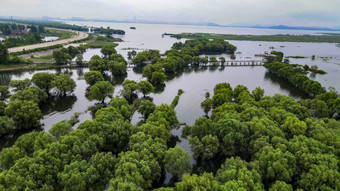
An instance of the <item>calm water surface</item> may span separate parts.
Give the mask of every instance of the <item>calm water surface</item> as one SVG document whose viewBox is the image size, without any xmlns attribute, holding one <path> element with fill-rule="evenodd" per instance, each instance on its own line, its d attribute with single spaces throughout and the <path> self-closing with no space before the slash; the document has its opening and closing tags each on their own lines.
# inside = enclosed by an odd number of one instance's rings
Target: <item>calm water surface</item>
<svg viewBox="0 0 340 191">
<path fill-rule="evenodd" d="M 49 41 L 53 41 L 58 39 L 60 37 L 50 36 L 46 36 L 41 40 L 46 42 Z"/>
</svg>

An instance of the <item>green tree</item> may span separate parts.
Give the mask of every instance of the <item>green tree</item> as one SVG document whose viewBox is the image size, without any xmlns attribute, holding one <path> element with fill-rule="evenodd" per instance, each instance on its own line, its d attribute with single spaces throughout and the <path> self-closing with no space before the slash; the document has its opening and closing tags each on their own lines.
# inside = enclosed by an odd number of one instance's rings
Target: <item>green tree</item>
<svg viewBox="0 0 340 191">
<path fill-rule="evenodd" d="M 141 93 L 143 93 L 144 98 L 147 94 L 148 94 L 154 91 L 154 87 L 150 82 L 146 81 L 140 81 L 138 84 L 138 88 Z"/>
<path fill-rule="evenodd" d="M 123 62 L 113 61 L 109 61 L 108 63 L 108 67 L 112 74 L 112 75 L 116 76 L 123 75 L 127 73 L 127 67 L 125 63 Z"/>
<path fill-rule="evenodd" d="M 76 55 L 76 62 L 78 66 L 82 66 L 83 64 L 83 55 L 79 53 L 79 54 Z"/>
<path fill-rule="evenodd" d="M 56 76 L 52 82 L 52 86 L 55 87 L 56 87 L 57 92 L 62 96 L 66 96 L 67 93 L 72 93 L 75 89 L 76 85 L 75 81 L 71 78 L 69 74 L 61 74 L 58 76 Z"/>
<path fill-rule="evenodd" d="M 219 92 L 220 92 L 220 90 L 224 89 L 228 89 L 232 91 L 233 90 L 230 84 L 228 83 L 218 83 L 220 84 L 216 84 L 214 88 L 214 92 L 215 94 Z"/>
<path fill-rule="evenodd" d="M 233 95 L 235 99 L 238 97 L 241 92 L 245 91 L 249 93 L 248 88 L 245 86 L 241 85 L 237 85 L 234 89 L 234 91 Z"/>
<path fill-rule="evenodd" d="M 64 53 L 60 51 L 53 51 L 53 57 L 55 61 L 56 64 L 58 65 L 65 64 L 69 63 L 72 59 L 72 58 L 68 53 Z"/>
<path fill-rule="evenodd" d="M 327 103 L 321 100 L 315 99 L 306 99 L 304 100 L 300 100 L 301 105 L 302 105 L 310 109 L 311 113 L 312 116 L 316 118 L 330 117 L 330 113 L 332 113 L 329 109 Z"/>
<path fill-rule="evenodd" d="M 85 80 L 87 84 L 91 86 L 95 84 L 96 82 L 100 81 L 104 81 L 104 78 L 102 74 L 98 71 L 88 71 L 90 72 L 86 72 L 84 75 Z"/>
<path fill-rule="evenodd" d="M 189 142 L 194 153 L 194 157 L 197 158 L 201 157 L 203 159 L 210 159 L 214 157 L 219 150 L 219 141 L 217 137 L 218 136 L 206 135 L 200 140 L 197 136 L 189 138 Z"/>
<path fill-rule="evenodd" d="M 220 169 L 218 170 L 216 174 L 216 178 L 219 182 L 223 183 L 233 181 L 240 181 L 242 187 L 246 188 L 246 190 L 264 190 L 263 186 L 261 182 L 261 176 L 255 169 L 251 169 L 249 164 L 243 160 L 238 157 L 233 157 L 226 159 L 226 160 L 222 165 Z"/>
<path fill-rule="evenodd" d="M 171 127 L 176 127 L 178 124 L 179 123 L 175 113 L 174 108 L 170 106 L 165 104 L 161 104 L 161 105 L 156 107 L 155 111 L 149 115 L 147 122 L 155 122 L 160 124 L 158 125 L 165 125 L 168 130 L 170 130 L 173 128 Z"/>
<path fill-rule="evenodd" d="M 59 140 L 60 137 L 66 135 L 71 132 L 72 128 L 72 125 L 67 122 L 68 121 L 62 120 L 64 121 L 61 121 L 51 126 L 53 127 L 49 130 L 49 132 L 56 140 Z"/>
<path fill-rule="evenodd" d="M 208 58 L 204 57 L 200 57 L 200 62 L 204 64 L 202 65 L 205 65 L 206 66 L 209 62 Z"/>
<path fill-rule="evenodd" d="M 178 182 L 174 185 L 176 185 L 176 190 L 179 191 L 199 190 L 204 190 L 209 191 L 220 190 L 220 185 L 214 178 L 213 174 L 204 172 L 203 175 L 199 176 L 196 174 L 191 175 L 189 174 L 184 174 L 181 182 Z"/>
<path fill-rule="evenodd" d="M 134 58 L 136 56 L 137 52 L 134 50 L 130 51 L 128 51 L 127 55 L 128 53 L 128 59 L 130 60 Z"/>
<path fill-rule="evenodd" d="M 149 100 L 143 99 L 140 103 L 138 107 L 138 112 L 142 114 L 144 117 L 144 119 L 147 119 L 150 114 L 153 113 L 156 108 L 156 106 L 153 102 Z"/>
<path fill-rule="evenodd" d="M 45 33 L 45 27 L 42 25 L 38 25 L 38 29 L 39 33 Z"/>
<path fill-rule="evenodd" d="M 7 47 L 2 43 L 0 41 L 0 64 L 9 64 L 9 55 Z"/>
<path fill-rule="evenodd" d="M 269 189 L 269 191 L 293 191 L 292 185 L 285 183 L 287 182 L 280 181 L 276 181 Z"/>
<path fill-rule="evenodd" d="M 288 138 L 292 138 L 295 134 L 296 135 L 304 134 L 304 133 L 307 129 L 306 123 L 304 121 L 300 121 L 297 117 L 293 116 L 292 117 L 288 116 L 284 122 L 280 127 L 281 130 L 286 133 L 286 134 Z"/>
<path fill-rule="evenodd" d="M 222 105 L 227 102 L 231 102 L 232 98 L 232 91 L 228 89 L 222 89 L 225 90 L 223 93 L 215 93 L 212 98 L 213 102 L 213 107 L 215 108 Z"/>
<path fill-rule="evenodd" d="M 127 65 L 127 61 L 125 59 L 121 54 L 113 53 L 110 58 L 111 60 L 116 62 L 121 63 L 121 62 L 125 64 L 123 65 Z"/>
<path fill-rule="evenodd" d="M 60 175 L 60 183 L 63 187 L 64 190 L 80 191 L 85 190 L 104 190 L 106 184 L 113 176 L 115 163 L 117 162 L 115 157 L 110 153 L 99 153 L 99 152 L 95 155 L 93 155 L 89 161 L 84 160 L 80 161 L 75 161 L 68 165 L 65 165 L 64 171 Z"/>
<path fill-rule="evenodd" d="M 151 80 L 150 80 L 152 84 L 162 84 L 166 81 L 167 77 L 163 72 L 158 72 L 156 71 L 152 73 L 152 75 Z"/>
<path fill-rule="evenodd" d="M 108 70 L 108 66 L 107 65 L 102 58 L 101 58 L 97 55 L 96 55 L 92 57 L 89 62 L 89 67 L 90 71 L 98 71 L 102 73 L 104 75 L 106 70 Z"/>
<path fill-rule="evenodd" d="M 101 48 L 101 52 L 104 56 L 105 57 L 110 58 L 111 55 L 118 52 L 115 50 L 115 45 L 113 44 L 109 44 L 111 45 L 105 45 Z"/>
<path fill-rule="evenodd" d="M 274 149 L 273 147 L 267 146 L 262 149 L 258 159 L 259 163 L 259 169 L 265 184 L 272 183 L 277 180 L 288 182 L 292 181 L 292 177 L 296 174 L 296 161 L 295 156 L 291 153 L 287 151 L 281 151 L 281 149 Z"/>
<path fill-rule="evenodd" d="M 260 100 L 264 95 L 264 90 L 259 87 L 256 87 L 252 92 L 253 95 L 256 101 L 260 101 Z"/>
<path fill-rule="evenodd" d="M 5 114 L 5 109 L 7 106 L 7 105 L 4 101 L 0 101 L 0 116 L 4 116 Z"/>
<path fill-rule="evenodd" d="M 168 150 L 167 150 L 164 156 L 164 162 L 165 166 L 164 167 L 166 171 L 170 172 L 173 176 L 177 177 L 181 177 L 184 173 L 190 173 L 192 169 L 192 165 L 190 162 L 190 157 L 189 153 L 184 151 L 181 147 L 177 146 Z"/>
<path fill-rule="evenodd" d="M 0 101 L 4 101 L 6 99 L 10 97 L 9 87 L 8 86 L 4 86 L 0 85 Z"/>
<path fill-rule="evenodd" d="M 9 117 L 14 121 L 17 128 L 21 128 L 26 129 L 32 128 L 40 126 L 39 120 L 43 118 L 43 116 L 38 106 L 35 102 L 29 101 L 22 101 L 16 100 L 10 102 L 5 110 L 5 114 Z"/>
<path fill-rule="evenodd" d="M 325 165 L 312 165 L 310 170 L 307 172 L 302 174 L 300 179 L 298 183 L 300 188 L 304 189 L 305 190 L 339 190 L 340 188 L 340 174 L 338 170 L 336 169 L 330 168 Z"/>
<path fill-rule="evenodd" d="M 6 116 L 0 116 L 0 137 L 1 137 L 7 134 L 12 133 L 12 132 L 14 129 L 14 123 L 11 119 Z"/>
<path fill-rule="evenodd" d="M 220 57 L 219 59 L 221 63 L 222 66 L 224 66 L 224 65 L 226 61 L 227 60 L 223 57 Z"/>
<path fill-rule="evenodd" d="M 215 58 L 217 57 L 212 56 L 210 58 L 209 56 L 209 61 L 212 65 L 213 66 L 218 66 L 218 64 L 219 64 L 217 59 Z"/>
<path fill-rule="evenodd" d="M 146 123 L 138 127 L 138 131 L 143 132 L 145 135 L 150 136 L 154 139 L 152 142 L 155 140 L 159 140 L 159 138 L 164 141 L 169 141 L 172 135 L 171 134 L 166 128 L 164 125 L 160 125 L 157 123 Z M 162 151 L 154 151 L 160 154 L 157 154 L 157 157 L 160 162 L 162 161 L 162 158 L 166 149 L 162 149 Z"/>
<path fill-rule="evenodd" d="M 184 66 L 189 66 L 187 65 L 192 64 L 193 60 L 192 56 L 188 55 L 185 55 L 183 56 Z"/>
<path fill-rule="evenodd" d="M 125 119 L 130 120 L 131 117 L 133 113 L 133 109 L 132 106 L 129 105 L 128 101 L 124 98 L 116 96 L 117 97 L 112 98 L 109 104 L 112 107 L 116 108 L 121 114 Z"/>
<path fill-rule="evenodd" d="M 10 97 L 11 102 L 12 101 L 16 100 L 27 101 L 32 101 L 38 104 L 42 103 L 46 101 L 48 97 L 47 93 L 42 90 L 39 88 L 34 86 L 30 86 L 30 87 L 24 90 L 20 90 L 18 91 Z"/>
<path fill-rule="evenodd" d="M 39 132 L 32 132 L 21 135 L 15 142 L 11 147 L 5 148 L 2 151 L 0 157 L 0 162 L 1 168 L 7 169 L 8 170 L 20 159 L 27 157 L 33 157 L 33 153 L 37 151 L 42 150 L 48 147 L 53 141 L 52 137 L 47 133 L 45 131 L 41 131 Z"/>
<path fill-rule="evenodd" d="M 231 119 L 222 119 L 217 123 L 216 128 L 217 134 L 220 141 L 221 141 L 220 146 L 224 154 L 228 156 L 234 156 L 235 154 L 239 154 L 246 151 L 248 147 L 249 137 L 249 128 L 245 124 L 238 121 L 239 120 Z"/>
<path fill-rule="evenodd" d="M 138 83 L 132 80 L 125 80 L 122 84 L 123 88 L 121 92 L 121 95 L 128 100 L 131 100 L 133 95 L 134 95 L 136 90 L 139 88 Z"/>
<path fill-rule="evenodd" d="M 14 91 L 23 90 L 24 90 L 30 86 L 31 84 L 31 80 L 26 78 L 27 79 L 21 80 L 13 80 L 10 82 L 10 86 L 14 88 Z"/>
<path fill-rule="evenodd" d="M 50 89 L 54 88 L 52 83 L 56 76 L 55 74 L 51 73 L 37 73 L 35 74 L 34 74 L 31 81 L 38 87 L 43 90 L 48 94 L 49 94 Z"/>
<path fill-rule="evenodd" d="M 112 98 L 112 96 L 114 92 L 114 87 L 110 82 L 106 81 L 99 81 L 94 84 L 94 85 L 90 87 L 89 96 L 87 97 L 91 100 L 97 100 L 102 102 L 103 104 L 106 98 L 107 97 Z"/>
<path fill-rule="evenodd" d="M 201 108 L 202 108 L 206 116 L 208 116 L 209 111 L 212 109 L 213 105 L 213 100 L 211 98 L 207 97 L 201 104 Z"/>
<path fill-rule="evenodd" d="M 76 56 L 79 52 L 78 48 L 77 48 L 73 46 L 68 46 L 67 51 L 67 52 L 72 58 L 72 59 L 76 57 Z"/>
</svg>

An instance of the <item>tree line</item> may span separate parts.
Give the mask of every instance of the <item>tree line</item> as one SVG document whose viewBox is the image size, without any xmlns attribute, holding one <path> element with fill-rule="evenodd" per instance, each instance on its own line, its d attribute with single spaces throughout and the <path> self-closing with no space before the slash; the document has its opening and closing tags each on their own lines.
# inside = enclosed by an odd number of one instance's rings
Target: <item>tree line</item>
<svg viewBox="0 0 340 191">
<path fill-rule="evenodd" d="M 313 97 L 326 92 L 325 88 L 321 86 L 319 82 L 311 80 L 306 76 L 307 72 L 311 68 L 307 67 L 303 67 L 299 65 L 293 65 L 286 63 L 282 63 L 283 53 L 281 52 L 275 52 L 277 51 L 273 52 L 278 55 L 280 55 L 273 58 L 271 56 L 268 60 L 268 61 L 269 62 L 264 65 L 269 71 L 270 72 L 287 81 L 293 85 L 295 87 L 303 91 L 310 96 Z"/>
<path fill-rule="evenodd" d="M 10 36 L 10 37 L 5 39 L 3 42 L 7 48 L 26 45 L 30 44 L 34 44 L 42 42 L 41 34 L 43 34 L 46 32 L 44 26 L 38 25 L 40 26 L 33 25 L 29 25 L 27 26 L 14 23 L 10 24 L 11 23 L 2 23 L 4 24 L 0 24 L 0 30 L 4 36 L 5 35 Z"/>
<path fill-rule="evenodd" d="M 180 42 L 174 43 L 171 50 L 166 51 L 164 55 L 161 55 L 158 50 L 151 50 L 139 52 L 138 55 L 134 50 L 128 53 L 130 59 L 132 59 L 132 64 L 137 67 L 142 67 L 143 76 L 147 78 L 151 83 L 155 85 L 164 84 L 169 74 L 173 74 L 189 66 L 200 66 L 202 63 L 205 67 L 209 62 L 213 66 L 224 65 L 225 61 L 226 61 L 224 57 L 220 57 L 218 61 L 215 56 L 207 57 L 209 56 L 201 57 L 199 55 L 210 53 L 226 53 L 233 54 L 237 48 L 235 46 L 225 41 L 221 40 L 212 40 L 212 41 L 205 39 L 195 39 L 193 40 L 188 40 L 184 43 Z"/>
</svg>

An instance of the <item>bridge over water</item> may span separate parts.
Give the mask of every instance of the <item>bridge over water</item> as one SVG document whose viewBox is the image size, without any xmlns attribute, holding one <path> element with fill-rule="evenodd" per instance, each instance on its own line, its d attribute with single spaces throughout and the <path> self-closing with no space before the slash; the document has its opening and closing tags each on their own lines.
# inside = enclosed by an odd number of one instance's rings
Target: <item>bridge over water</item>
<svg viewBox="0 0 340 191">
<path fill-rule="evenodd" d="M 265 60 L 226 60 L 223 64 L 219 61 L 215 63 L 211 62 L 210 62 L 207 64 L 199 63 L 201 64 L 196 65 L 197 66 L 262 66 L 265 64 Z M 34 63 L 45 63 L 52 64 L 55 62 L 45 61 L 34 61 Z M 134 65 L 132 63 L 132 61 L 128 61 L 128 67 L 134 67 Z M 83 66 L 88 66 L 89 62 L 87 61 L 83 61 Z M 151 64 L 151 61 L 145 61 L 147 62 L 143 62 L 147 65 Z M 69 64 L 73 65 L 76 65 L 76 62 L 73 61 Z M 192 64 L 192 65 L 196 66 L 194 65 L 196 64 Z"/>
<path fill-rule="evenodd" d="M 208 64 L 204 64 L 202 63 L 196 64 L 192 63 L 192 65 L 201 66 L 262 66 L 265 64 L 266 60 L 264 59 L 262 60 L 227 60 L 223 63 L 219 61 L 215 62 L 216 63 L 209 61 L 209 63 Z M 151 64 L 151 61 L 145 61 L 144 64 L 147 65 Z M 133 66 L 131 59 L 130 61 L 129 59 L 128 64 L 129 66 Z"/>
</svg>

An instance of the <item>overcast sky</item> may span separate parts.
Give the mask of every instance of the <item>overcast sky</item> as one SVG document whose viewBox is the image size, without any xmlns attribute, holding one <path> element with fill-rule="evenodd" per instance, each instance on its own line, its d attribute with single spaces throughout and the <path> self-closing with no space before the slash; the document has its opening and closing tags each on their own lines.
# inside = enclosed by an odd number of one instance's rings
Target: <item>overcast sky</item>
<svg viewBox="0 0 340 191">
<path fill-rule="evenodd" d="M 38 17 L 45 16 L 67 18 L 76 17 L 118 20 L 133 20 L 134 15 L 139 20 L 161 21 L 174 22 L 193 22 L 197 23 L 212 22 L 222 25 L 279 25 L 302 26 L 325 26 L 329 27 L 340 26 L 340 0 L 0 0 L 0 16 Z"/>
</svg>

